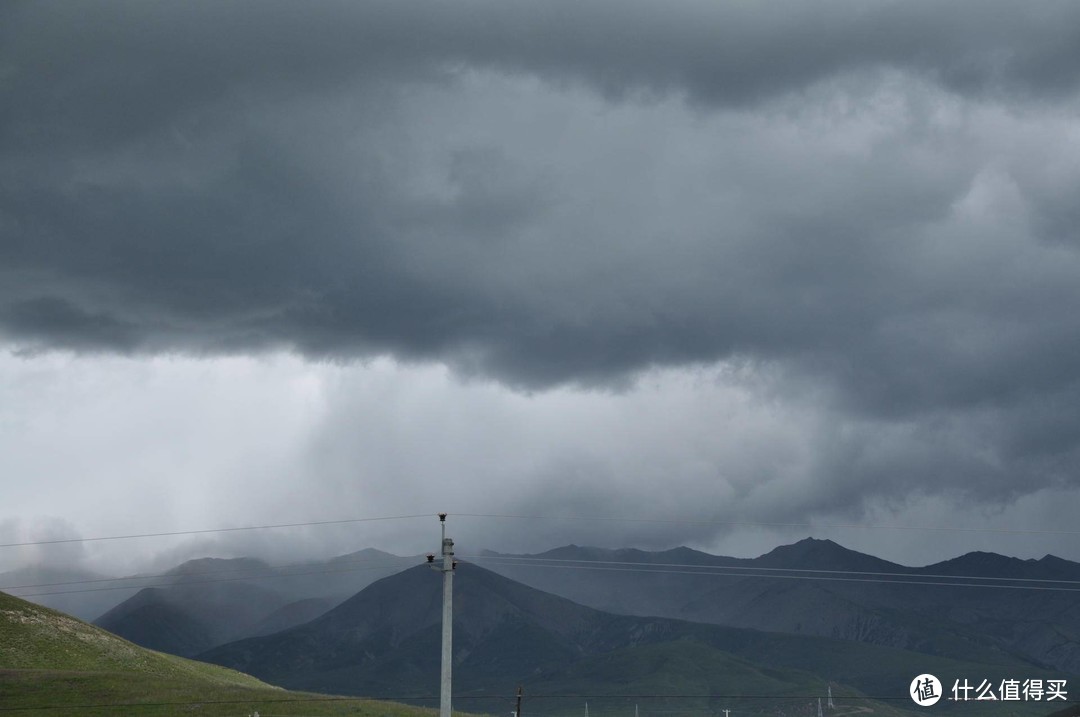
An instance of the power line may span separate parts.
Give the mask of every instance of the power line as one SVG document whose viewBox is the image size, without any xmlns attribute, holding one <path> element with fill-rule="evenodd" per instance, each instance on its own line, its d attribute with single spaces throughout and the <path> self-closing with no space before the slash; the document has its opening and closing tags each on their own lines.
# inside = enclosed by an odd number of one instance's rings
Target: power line
<svg viewBox="0 0 1080 717">
<path fill-rule="evenodd" d="M 74 585 L 173 578 L 180 578 L 172 584 L 183 584 L 186 577 L 197 576 L 228 575 L 245 574 L 255 579 L 262 578 L 285 577 L 310 574 L 309 572 L 267 572 L 271 571 L 287 571 L 294 568 L 315 568 L 348 565 L 393 568 L 413 564 L 419 557 L 387 555 L 391 558 L 398 558 L 400 564 L 374 564 L 367 560 L 340 560 L 342 556 L 324 561 L 306 561 L 273 565 L 267 565 L 261 570 L 252 572 L 246 569 L 229 567 L 211 570 L 178 573 L 174 570 L 165 573 L 89 579 L 27 585 L 0 586 L 0 590 L 41 588 Z M 243 560 L 243 558 L 235 559 L 219 559 L 224 561 Z M 336 570 L 328 570 L 324 572 L 339 572 Z M 135 585 L 122 587 L 140 587 Z"/>
<path fill-rule="evenodd" d="M 684 568 L 723 571 L 750 571 L 879 576 L 887 576 L 903 578 L 936 578 L 945 579 L 1056 583 L 1080 585 L 1080 580 L 986 576 L 975 576 L 948 574 L 932 574 L 920 573 L 913 569 L 911 573 L 774 567 L 742 565 L 713 565 L 670 563 L 647 563 L 631 561 L 619 561 L 549 558 L 538 556 L 488 555 L 460 556 L 467 560 L 501 562 L 508 565 L 529 565 L 533 567 L 543 563 L 626 566 L 640 567 L 644 572 L 650 572 L 650 567 L 665 568 Z M 747 576 L 756 576 L 751 572 L 747 572 Z"/>
<path fill-rule="evenodd" d="M 618 572 L 700 575 L 704 576 L 809 579 L 901 584 L 1030 589 L 1049 591 L 1080 591 L 1079 588 L 986 584 L 974 581 L 997 581 L 1043 583 L 1060 583 L 1064 585 L 1080 585 L 1080 581 L 1009 577 L 890 573 L 880 572 L 732 566 L 704 566 L 664 563 L 642 564 L 618 561 L 562 560 L 558 563 L 544 562 L 554 559 L 477 556 L 466 556 L 460 559 L 481 562 L 487 560 L 510 566 L 603 570 Z M 232 575 L 203 580 L 183 580 L 154 584 L 143 584 L 23 593 L 19 597 L 34 597 L 120 590 L 135 590 L 251 580 L 282 579 L 293 577 L 328 574 L 340 574 L 363 570 L 388 569 L 407 569 L 403 564 L 372 564 L 357 562 L 341 564 L 356 567 L 322 569 L 280 573 L 221 570 L 186 575 Z M 0 587 L 4 591 L 171 578 L 173 574 L 167 574 Z M 958 583 L 936 582 L 928 579 L 967 581 Z M 896 579 L 871 579 L 875 576 L 900 578 Z M 746 571 L 770 571 L 764 574 Z M 853 578 L 831 577 L 849 575 Z"/>
<path fill-rule="evenodd" d="M 1079 591 L 1080 580 L 945 574 L 934 574 L 890 572 L 749 566 L 700 565 L 681 563 L 641 563 L 637 562 L 549 558 L 530 556 L 505 556 L 463 555 L 461 559 L 481 563 L 486 561 L 505 566 L 512 566 L 602 570 L 620 572 L 696 575 L 724 577 L 749 577 L 827 580 L 902 584 L 1029 589 L 1048 591 Z M 0 590 L 33 590 L 42 588 L 75 586 L 181 578 L 158 584 L 126 584 L 103 587 L 24 593 L 19 597 L 33 597 L 106 591 L 177 587 L 190 585 L 249 580 L 277 579 L 320 574 L 338 574 L 356 571 L 382 569 L 392 570 L 408 568 L 403 557 L 399 563 L 370 563 L 366 561 L 349 561 L 321 567 L 307 563 L 296 563 L 269 567 L 263 571 L 228 569 L 188 573 L 178 576 L 174 573 L 24 585 L 2 586 Z M 193 576 L 232 576 L 200 580 L 185 579 Z M 311 569 L 289 571 L 298 567 Z M 1022 584 L 1000 585 L 1005 582 Z M 961 582 L 939 582 L 947 580 Z"/>
<path fill-rule="evenodd" d="M 970 528 L 947 526 L 868 524 L 783 523 L 779 522 L 696 520 L 611 516 L 557 516 L 500 514 L 453 513 L 454 517 L 527 520 L 583 521 L 588 522 L 619 522 L 748 527 L 776 527 L 822 529 L 865 529 L 1005 534 L 1060 535 L 1080 536 L 1080 530 L 1015 529 L 1003 528 Z"/>
<path fill-rule="evenodd" d="M 230 532 L 248 531 L 355 523 L 423 518 L 430 518 L 431 514 L 417 514 L 411 515 L 372 517 L 321 521 L 314 521 L 280 524 L 178 531 L 83 538 L 73 538 L 0 544 L 0 548 L 72 543 L 178 536 Z"/>
<path fill-rule="evenodd" d="M 947 526 L 865 524 L 788 523 L 757 521 L 730 521 L 675 519 L 615 516 L 551 516 L 547 515 L 452 513 L 456 517 L 525 520 L 577 521 L 582 522 L 609 522 L 750 527 L 778 527 L 812 529 L 858 529 L 1009 534 L 1080 536 L 1080 530 L 1018 529 L 1000 528 L 968 528 Z M 430 518 L 431 513 L 405 515 L 370 517 L 248 526 L 173 531 L 163 532 L 16 542 L 0 544 L 0 548 L 22 547 L 43 545 L 165 537 L 289 528 L 426 518 Z"/>
<path fill-rule="evenodd" d="M 19 594 L 15 597 L 24 598 L 57 595 L 62 595 L 123 590 L 138 590 L 154 588 L 165 588 L 226 582 L 234 582 L 250 580 L 286 578 L 296 576 L 305 576 L 325 574 L 339 574 L 364 570 L 384 568 L 391 569 L 397 568 L 404 569 L 401 565 L 373 565 L 369 566 L 338 569 L 317 570 L 284 574 L 251 574 L 232 577 L 203 580 L 189 580 L 166 583 L 141 585 L 124 585 L 120 586 L 51 591 Z M 16 588 L 0 588 L 0 590 L 13 590 L 34 589 L 39 586 L 25 586 Z M 131 578 L 120 578 L 119 580 L 128 580 Z M 80 584 L 74 581 L 67 584 Z"/>
<path fill-rule="evenodd" d="M 751 576 L 768 579 L 797 579 L 826 581 L 897 584 L 956 587 L 974 587 L 1039 591 L 1080 592 L 1080 588 L 1057 587 L 1030 585 L 1007 585 L 988 583 L 956 582 L 938 582 L 927 580 L 895 580 L 865 577 L 843 577 L 816 575 L 790 575 L 763 574 Z M 674 574 L 749 577 L 746 573 L 725 573 L 715 570 L 692 570 L 678 569 L 644 570 L 640 568 L 608 566 L 570 565 L 550 565 L 540 564 L 529 567 L 540 567 L 570 569 L 599 570 L 614 572 L 648 572 L 662 574 Z"/>
</svg>

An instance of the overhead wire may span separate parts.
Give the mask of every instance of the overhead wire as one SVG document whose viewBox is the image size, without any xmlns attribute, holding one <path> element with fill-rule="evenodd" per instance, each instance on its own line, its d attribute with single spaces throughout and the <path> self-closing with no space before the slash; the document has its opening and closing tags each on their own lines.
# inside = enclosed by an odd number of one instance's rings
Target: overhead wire
<svg viewBox="0 0 1080 717">
<path fill-rule="evenodd" d="M 811 575 L 788 575 L 762 574 L 752 576 L 767 579 L 797 579 L 842 582 L 875 583 L 956 587 L 979 587 L 1001 589 L 1065 592 L 1080 592 L 1080 588 L 1058 587 L 1035 585 L 1006 585 L 994 583 L 948 582 L 938 582 L 926 580 L 895 580 L 865 577 L 846 577 Z M 540 564 L 529 567 L 541 567 L 571 569 L 598 570 L 613 572 L 647 572 L 665 574 L 706 575 L 719 577 L 728 575 L 719 571 L 666 569 L 660 570 L 644 570 L 639 568 L 603 566 L 547 565 Z M 733 576 L 750 577 L 746 574 L 732 573 Z"/>
<path fill-rule="evenodd" d="M 920 573 L 918 568 L 911 568 L 909 572 L 834 570 L 738 565 L 717 566 L 688 563 L 649 563 L 633 561 L 569 559 L 522 555 L 461 555 L 462 559 L 512 566 L 520 566 L 677 574 L 828 580 L 834 581 L 892 583 L 962 587 L 996 587 L 1010 589 L 1080 591 L 1067 585 L 1080 585 L 1080 580 Z M 321 568 L 300 573 L 280 574 L 281 569 L 311 566 L 311 562 L 267 567 L 271 572 L 238 574 L 231 570 L 190 573 L 184 575 L 234 575 L 210 580 L 171 579 L 169 583 L 131 585 L 130 582 L 173 578 L 174 574 L 104 578 L 0 587 L 0 590 L 36 590 L 41 588 L 126 583 L 107 587 L 86 588 L 19 594 L 26 597 L 196 584 L 230 581 L 285 578 L 294 575 L 327 574 L 398 566 L 356 564 L 355 568 Z M 108 536 L 21 542 L 0 544 L 0 548 L 51 544 L 204 534 L 429 518 L 432 514 L 391 515 L 344 519 Z M 585 520 L 579 516 L 550 516 L 466 513 L 454 513 L 454 517 L 554 520 Z M 627 517 L 615 518 L 592 516 L 586 519 L 640 522 L 677 522 L 687 524 L 735 524 L 712 521 L 676 521 Z M 911 526 L 866 526 L 833 526 L 907 529 Z M 744 525 L 803 525 L 790 524 L 738 523 Z M 1063 533 L 1067 531 L 1011 531 L 1006 532 L 1036 532 Z"/>
<path fill-rule="evenodd" d="M 717 565 L 682 563 L 660 563 L 633 561 L 592 560 L 561 558 L 548 558 L 537 555 L 527 556 L 505 555 L 458 555 L 461 559 L 498 562 L 511 565 L 527 565 L 531 567 L 544 567 L 543 563 L 626 566 L 638 566 L 648 573 L 650 567 L 665 568 L 684 568 L 723 571 L 749 571 L 878 576 L 887 576 L 903 578 L 928 578 L 1031 582 L 1044 583 L 1058 583 L 1080 585 L 1080 580 L 989 576 L 921 573 L 915 567 L 909 573 L 898 572 L 842 570 L 736 565 Z"/>
<path fill-rule="evenodd" d="M 822 529 L 861 529 L 1006 534 L 1057 535 L 1080 536 L 1080 530 L 1038 529 L 1016 529 L 1008 528 L 870 524 L 792 523 L 757 521 L 728 521 L 589 515 L 542 515 L 454 512 L 455 518 L 475 518 L 529 520 L 642 523 L 685 525 Z M 0 543 L 0 548 L 5 548 L 163 537 L 177 537 L 193 535 L 360 523 L 369 522 L 431 518 L 433 513 L 368 517 L 246 526 L 239 526 L 130 534 L 26 541 Z"/>
<path fill-rule="evenodd" d="M 0 544 L 0 548 L 19 547 L 58 544 L 150 538 L 157 537 L 171 537 L 204 534 L 262 530 L 330 525 L 423 518 L 430 518 L 433 514 L 415 514 L 411 515 L 387 516 L 289 523 L 252 526 L 230 527 L 162 532 L 80 538 L 72 538 L 28 541 Z"/>
<path fill-rule="evenodd" d="M 946 574 L 903 573 L 896 572 L 741 566 L 703 565 L 683 563 L 646 563 L 627 561 L 544 558 L 536 556 L 482 555 L 458 555 L 459 559 L 479 563 L 487 562 L 507 567 L 556 568 L 618 572 L 713 576 L 718 577 L 753 577 L 773 579 L 794 579 L 955 587 L 980 587 L 1061 592 L 1080 592 L 1080 580 Z M 74 587 L 78 589 L 18 593 L 19 598 L 123 590 L 135 590 L 251 580 L 282 579 L 293 577 L 382 569 L 395 570 L 408 568 L 400 563 L 370 563 L 366 561 L 348 561 L 320 567 L 309 562 L 270 566 L 260 572 L 247 569 L 225 569 L 182 574 L 168 573 L 146 576 L 136 576 L 5 586 L 0 586 L 0 590 L 20 591 L 54 587 Z M 111 582 L 126 583 L 106 587 L 77 588 L 82 585 L 98 585 Z M 159 584 L 129 584 L 135 581 L 170 580 Z M 191 576 L 212 578 L 191 580 Z M 293 568 L 312 568 L 296 572 Z"/>
<path fill-rule="evenodd" d="M 281 579 L 302 576 L 333 574 L 340 574 L 365 570 L 402 568 L 400 565 L 372 565 L 368 566 L 335 569 L 319 570 L 280 574 L 267 573 L 261 574 L 251 574 L 202 580 L 181 580 L 159 584 L 129 585 L 26 593 L 20 593 L 15 596 L 20 598 L 126 590 L 139 590 L 155 588 L 185 587 L 191 585 L 197 585 L 254 580 Z M 23 586 L 21 587 L 0 587 L 2 591 L 35 589 L 39 586 Z M 76 580 L 67 585 L 79 584 Z M 115 580 L 130 580 L 130 578 L 120 578 Z"/>
<path fill-rule="evenodd" d="M 163 573 L 117 577 L 105 577 L 81 580 L 75 580 L 27 585 L 0 586 L 0 590 L 37 588 L 115 582 L 176 578 L 245 574 L 254 577 L 286 577 L 309 574 L 308 572 L 294 572 L 280 573 L 295 568 L 311 568 L 320 566 L 325 567 L 331 565 L 351 565 L 381 567 L 401 567 L 402 561 L 412 560 L 411 556 L 398 556 L 387 554 L 388 559 L 398 559 L 397 563 L 376 565 L 368 560 L 342 560 L 349 555 L 341 556 L 324 561 L 304 561 L 272 565 L 266 564 L 256 570 L 249 568 L 221 567 L 210 570 L 185 571 L 179 572 L 179 567 Z M 247 559 L 243 558 L 210 558 L 228 563 Z M 176 584 L 183 581 L 176 579 Z"/>
<path fill-rule="evenodd" d="M 454 512 L 453 517 L 528 520 L 540 520 L 649 523 L 693 525 L 749 527 L 769 527 L 823 529 L 865 529 L 1003 534 L 1062 535 L 1080 536 L 1080 530 L 1034 529 L 1021 529 L 978 527 L 872 524 L 797 523 L 753 521 L 696 520 L 616 516 L 568 516 L 480 513 L 460 513 Z"/>
</svg>

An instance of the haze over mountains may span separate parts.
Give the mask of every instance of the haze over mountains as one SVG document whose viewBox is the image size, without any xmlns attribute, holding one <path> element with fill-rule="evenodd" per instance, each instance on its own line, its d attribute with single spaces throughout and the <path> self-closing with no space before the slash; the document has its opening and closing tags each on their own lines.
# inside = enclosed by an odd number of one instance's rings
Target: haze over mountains
<svg viewBox="0 0 1080 717">
<path fill-rule="evenodd" d="M 968 657 L 998 650 L 1062 670 L 1080 673 L 1080 564 L 1049 556 L 1036 560 L 1021 560 L 988 553 L 974 553 L 920 568 L 907 567 L 849 550 L 829 540 L 806 539 L 750 560 L 716 556 L 684 548 L 655 553 L 568 546 L 537 555 L 513 556 L 488 552 L 476 559 L 482 564 L 513 579 L 599 609 L 626 614 L 663 616 L 700 622 L 773 631 L 825 636 L 904 648 L 932 654 Z"/>
<path fill-rule="evenodd" d="M 142 645 L 178 655 L 189 655 L 238 637 L 271 632 L 311 619 L 375 580 L 417 563 L 418 558 L 402 557 L 369 548 L 323 561 L 312 561 L 276 567 L 252 558 L 190 560 L 161 574 L 114 577 L 78 569 L 30 566 L 0 574 L 0 590 L 99 624 Z"/>
<path fill-rule="evenodd" d="M 33 564 L 0 573 L 0 589 L 11 595 L 24 597 L 32 602 L 61 611 L 84 620 L 91 620 L 136 592 L 138 587 L 124 587 L 127 583 L 118 578 L 80 568 L 60 567 L 44 564 Z"/>
<path fill-rule="evenodd" d="M 798 694 L 830 682 L 854 695 L 904 695 L 896 675 L 910 677 L 932 667 L 945 675 L 1009 678 L 1080 673 L 1080 565 L 1051 556 L 1029 561 L 978 552 L 916 569 L 852 551 L 828 540 L 806 539 L 752 559 L 716 556 L 685 548 L 656 552 L 566 546 L 535 555 L 482 554 L 464 557 L 455 585 L 455 659 L 462 668 L 455 689 L 467 696 L 509 690 L 520 681 L 553 694 L 586 690 L 616 695 L 627 689 L 618 679 L 642 683 L 689 680 L 702 695 L 735 688 L 715 675 L 741 675 L 739 685 L 759 683 L 772 694 Z M 95 623 L 140 645 L 224 664 L 290 688 L 374 695 L 423 697 L 437 674 L 440 593 L 437 576 L 415 559 L 368 550 L 316 564 L 278 568 L 250 559 L 190 561 L 106 612 Z"/>
<path fill-rule="evenodd" d="M 183 656 L 191 656 L 231 640 L 274 632 L 309 620 L 321 614 L 375 580 L 417 563 L 417 558 L 402 558 L 371 548 L 322 562 L 273 567 L 262 561 L 242 558 L 229 560 L 207 559 L 188 561 L 167 573 L 161 587 L 145 588 L 101 615 L 94 623 L 143 646 Z"/>
</svg>

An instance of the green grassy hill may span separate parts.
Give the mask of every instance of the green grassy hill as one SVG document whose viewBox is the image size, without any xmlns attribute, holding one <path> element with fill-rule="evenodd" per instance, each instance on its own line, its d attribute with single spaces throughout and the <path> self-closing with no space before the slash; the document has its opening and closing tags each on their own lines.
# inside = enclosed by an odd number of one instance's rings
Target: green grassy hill
<svg viewBox="0 0 1080 717">
<path fill-rule="evenodd" d="M 182 714 L 215 717 L 246 715 L 256 710 L 265 715 L 365 715 L 384 717 L 430 717 L 432 711 L 403 705 L 292 692 L 274 688 L 252 677 L 233 670 L 150 651 L 72 617 L 0 592 L 0 713 L 29 714 L 45 717 L 76 714 L 81 716 L 134 715 L 153 717 Z"/>
</svg>

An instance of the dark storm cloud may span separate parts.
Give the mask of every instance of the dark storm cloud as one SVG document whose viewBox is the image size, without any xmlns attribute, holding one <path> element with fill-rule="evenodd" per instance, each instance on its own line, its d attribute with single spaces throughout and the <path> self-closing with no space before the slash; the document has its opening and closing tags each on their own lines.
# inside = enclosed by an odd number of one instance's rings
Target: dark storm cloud
<svg viewBox="0 0 1080 717">
<path fill-rule="evenodd" d="M 582 80 L 614 95 L 636 90 L 684 90 L 703 102 L 742 103 L 803 86 L 838 72 L 891 66 L 924 73 L 961 92 L 1017 91 L 1039 95 L 1072 91 L 1080 77 L 1080 9 L 1070 2 L 834 2 L 720 3 L 698 0 L 662 4 L 645 0 L 525 2 L 384 2 L 324 2 L 315 7 L 278 2 L 195 2 L 146 5 L 138 2 L 56 3 L 10 3 L 5 13 L 6 85 L 22 102 L 7 107 L 5 125 L 23 141 L 59 140 L 41 127 L 42 113 L 72 112 L 80 133 L 120 140 L 155 126 L 175 122 L 179 112 L 245 88 L 267 84 L 311 89 L 339 84 L 361 75 L 393 75 L 448 61 Z M 28 120 L 43 133 L 21 123 Z"/>
<path fill-rule="evenodd" d="M 787 391 L 822 385 L 822 405 L 869 421 L 844 435 L 823 433 L 813 480 L 829 482 L 822 505 L 863 486 L 936 485 L 943 475 L 1007 499 L 1023 474 L 1032 486 L 1069 484 L 1080 432 L 1080 256 L 1076 252 L 1076 143 L 1072 115 L 1080 73 L 1080 7 L 1074 3 L 959 2 L 669 3 L 622 0 L 618 2 L 8 3 L 0 17 L 0 327 L 20 349 L 212 354 L 291 349 L 316 358 L 394 357 L 445 362 L 464 374 L 491 376 L 517 387 L 616 385 L 646 368 L 741 359 L 783 374 Z M 908 430 L 915 417 L 940 430 Z"/>
</svg>

